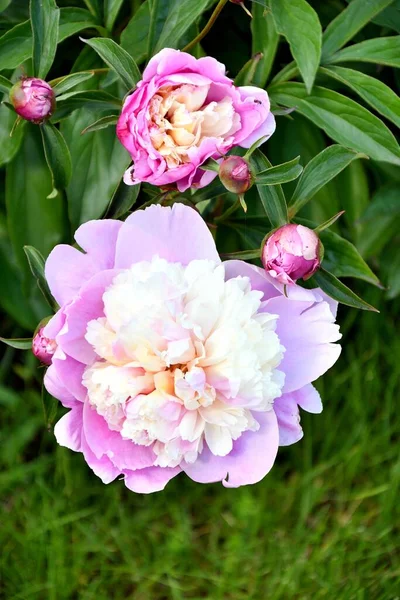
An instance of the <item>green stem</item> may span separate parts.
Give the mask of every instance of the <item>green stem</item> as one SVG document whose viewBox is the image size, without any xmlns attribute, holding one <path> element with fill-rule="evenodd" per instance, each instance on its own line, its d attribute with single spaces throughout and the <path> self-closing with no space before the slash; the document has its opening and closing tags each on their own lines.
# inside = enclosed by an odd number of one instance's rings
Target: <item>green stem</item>
<svg viewBox="0 0 400 600">
<path fill-rule="evenodd" d="M 219 1 L 210 18 L 208 22 L 201 32 L 188 44 L 182 50 L 186 52 L 192 48 L 198 43 L 208 34 L 215 22 L 228 0 L 219 0 Z"/>
<path fill-rule="evenodd" d="M 269 87 L 270 87 L 276 84 L 286 82 L 295 77 L 299 75 L 299 71 L 296 64 L 293 60 L 292 62 L 285 66 L 282 70 L 277 73 L 270 83 Z"/>
<path fill-rule="evenodd" d="M 215 223 L 219 223 L 223 221 L 224 221 L 241 206 L 240 199 L 238 198 L 223 214 L 218 217 L 214 218 Z"/>
</svg>

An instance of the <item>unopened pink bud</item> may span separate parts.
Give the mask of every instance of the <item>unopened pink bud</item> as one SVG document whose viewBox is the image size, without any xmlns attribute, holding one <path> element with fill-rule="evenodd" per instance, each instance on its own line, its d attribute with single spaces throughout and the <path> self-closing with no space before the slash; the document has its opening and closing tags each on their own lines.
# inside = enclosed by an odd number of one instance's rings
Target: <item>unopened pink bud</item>
<svg viewBox="0 0 400 600">
<path fill-rule="evenodd" d="M 219 173 L 220 180 L 228 191 L 238 194 L 243 194 L 250 188 L 253 182 L 253 177 L 248 163 L 241 157 L 232 155 L 224 159 L 220 164 Z"/>
<path fill-rule="evenodd" d="M 307 279 L 311 277 L 320 266 L 323 253 L 323 247 L 318 237 L 314 231 L 301 225 L 293 224 L 287 224 L 276 230 L 267 240 L 262 250 L 262 260 L 265 270 L 273 277 L 283 284 L 291 284 L 295 283 L 297 279 Z"/>
<path fill-rule="evenodd" d="M 38 124 L 42 122 L 52 114 L 55 108 L 55 95 L 53 90 L 49 84 L 43 80 L 35 78 L 25 78 L 17 82 L 10 91 L 10 100 L 16 112 L 20 117 Z"/>
<path fill-rule="evenodd" d="M 32 344 L 32 349 L 33 353 L 42 363 L 46 365 L 51 365 L 52 359 L 57 347 L 56 341 L 48 338 L 43 335 L 43 331 L 44 327 L 41 327 L 34 336 Z"/>
</svg>

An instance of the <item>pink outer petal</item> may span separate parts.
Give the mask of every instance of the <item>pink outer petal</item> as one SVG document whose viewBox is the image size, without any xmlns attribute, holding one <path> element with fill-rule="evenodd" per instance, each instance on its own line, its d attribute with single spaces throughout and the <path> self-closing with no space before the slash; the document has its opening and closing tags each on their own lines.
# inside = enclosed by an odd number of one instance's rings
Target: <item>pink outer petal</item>
<svg viewBox="0 0 400 600">
<path fill-rule="evenodd" d="M 288 393 L 299 389 L 315 380 L 331 368 L 340 355 L 341 347 L 333 343 L 340 339 L 339 327 L 334 322 L 334 317 L 327 302 L 321 301 L 310 302 L 292 301 L 284 297 L 279 297 L 265 302 L 263 309 L 273 314 L 279 315 L 277 326 L 277 333 L 286 350 L 279 369 L 285 373 L 284 393 Z M 316 293 L 316 299 L 321 297 Z"/>
<path fill-rule="evenodd" d="M 65 315 L 63 309 L 59 309 L 56 313 L 48 322 L 43 329 L 43 335 L 48 338 L 54 340 L 60 331 L 63 327 L 65 322 Z"/>
<path fill-rule="evenodd" d="M 256 483 L 263 479 L 273 466 L 277 453 L 279 441 L 279 434 L 276 413 L 272 410 L 264 413 L 255 412 L 254 416 L 261 426 L 257 432 L 246 432 L 236 441 L 230 454 L 224 457 L 214 456 L 206 446 L 194 464 L 181 463 L 181 467 L 192 480 L 202 483 L 221 481 L 225 487 L 237 487 L 244 485 Z"/>
<path fill-rule="evenodd" d="M 65 387 L 61 382 L 58 376 L 56 367 L 52 363 L 46 371 L 44 378 L 44 385 L 46 389 L 51 395 L 59 400 L 66 407 L 71 408 L 81 403 L 75 399 L 75 398 Z"/>
<path fill-rule="evenodd" d="M 273 278 L 262 269 L 260 268 L 240 260 L 228 260 L 223 263 L 225 270 L 225 280 L 232 279 L 238 277 L 247 277 L 249 278 L 252 289 L 262 291 L 264 294 L 263 301 L 267 300 L 281 295 L 279 290 L 277 290 L 276 283 Z"/>
<path fill-rule="evenodd" d="M 190 54 L 169 48 L 164 48 L 151 59 L 143 73 L 143 81 L 148 82 L 155 76 L 163 77 L 170 74 L 174 74 L 182 72 L 192 72 L 202 74 L 208 77 L 214 81 L 231 83 L 231 80 L 225 76 L 225 66 L 213 58 L 208 57 L 197 60 Z"/>
<path fill-rule="evenodd" d="M 98 414 L 94 408 L 86 401 L 84 405 L 83 415 L 84 433 L 88 446 L 98 460 L 106 455 L 116 467 L 121 470 L 126 469 L 132 470 L 141 469 L 154 465 L 155 455 L 150 446 L 140 446 L 129 440 L 124 440 L 121 436 L 119 432 L 110 430 L 104 418 Z"/>
<path fill-rule="evenodd" d="M 81 442 L 82 432 L 82 424 L 83 408 L 81 404 L 74 407 L 57 422 L 54 428 L 54 434 L 59 445 L 64 446 L 74 451 L 79 452 L 82 450 Z"/>
<path fill-rule="evenodd" d="M 74 237 L 79 245 L 93 260 L 97 265 L 99 269 L 110 269 L 114 268 L 116 243 L 119 231 L 123 224 L 120 220 L 92 220 L 80 226 L 76 232 Z"/>
<path fill-rule="evenodd" d="M 50 288 L 52 294 L 59 305 L 63 305 L 72 300 L 79 290 L 82 285 L 96 273 L 99 269 L 91 256 L 87 255 L 68 245 L 61 244 L 55 247 L 50 254 L 45 265 L 45 276 Z"/>
<path fill-rule="evenodd" d="M 66 326 L 57 338 L 57 342 L 64 352 L 76 360 L 88 365 L 96 359 L 96 355 L 91 345 L 85 339 L 88 321 L 104 316 L 104 310 L 103 295 L 106 289 L 112 282 L 118 271 L 112 268 L 111 270 L 101 271 L 91 278 L 81 289 L 78 296 L 65 308 L 66 322 Z"/>
<path fill-rule="evenodd" d="M 87 390 L 82 384 L 82 379 L 85 365 L 64 354 L 59 347 L 53 357 L 53 361 L 52 365 L 62 388 L 67 390 L 75 399 L 83 402 L 87 394 Z"/>
<path fill-rule="evenodd" d="M 303 436 L 303 431 L 300 425 L 300 421 L 299 406 L 306 411 L 313 413 L 320 413 L 323 409 L 319 392 L 310 384 L 298 390 L 284 395 L 274 401 L 274 410 L 277 416 L 279 429 L 279 445 L 284 446 L 293 444 L 300 440 Z"/>
<path fill-rule="evenodd" d="M 201 216 L 193 209 L 181 204 L 174 204 L 172 208 L 162 207 L 153 205 L 145 210 L 136 211 L 128 218 L 119 235 L 117 246 L 116 267 L 121 268 L 129 268 L 132 264 L 145 260 L 151 260 L 155 255 L 173 262 L 179 262 L 185 265 L 196 259 L 206 259 L 220 262 L 213 238 Z"/>
<path fill-rule="evenodd" d="M 112 464 L 111 460 L 106 456 L 101 457 L 103 458 L 98 459 L 94 454 L 89 447 L 83 433 L 81 442 L 82 446 L 82 451 L 85 459 L 88 465 L 93 471 L 102 481 L 104 484 L 108 484 L 118 477 L 121 473 L 119 469 Z"/>
<path fill-rule="evenodd" d="M 150 493 L 163 490 L 170 480 L 181 472 L 180 467 L 171 468 L 152 467 L 139 470 L 126 472 L 124 481 L 127 488 L 134 492 L 147 494 Z"/>
<path fill-rule="evenodd" d="M 320 395 L 313 385 L 309 384 L 300 389 L 295 392 L 295 397 L 298 404 L 302 409 L 306 411 L 314 414 L 318 414 L 322 412 L 323 407 Z"/>
</svg>

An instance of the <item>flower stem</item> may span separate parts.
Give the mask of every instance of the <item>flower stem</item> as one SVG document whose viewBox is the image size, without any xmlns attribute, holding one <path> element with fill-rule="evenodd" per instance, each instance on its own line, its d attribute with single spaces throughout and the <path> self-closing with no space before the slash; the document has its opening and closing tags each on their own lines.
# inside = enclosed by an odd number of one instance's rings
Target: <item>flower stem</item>
<svg viewBox="0 0 400 600">
<path fill-rule="evenodd" d="M 219 1 L 212 14 L 208 22 L 201 32 L 188 44 L 183 48 L 183 51 L 187 51 L 191 49 L 207 35 L 211 29 L 222 10 L 225 5 L 229 0 L 219 0 Z"/>
<path fill-rule="evenodd" d="M 240 199 L 238 198 L 223 214 L 218 217 L 214 218 L 215 223 L 219 223 L 226 220 L 229 216 L 237 210 L 241 205 Z"/>
</svg>

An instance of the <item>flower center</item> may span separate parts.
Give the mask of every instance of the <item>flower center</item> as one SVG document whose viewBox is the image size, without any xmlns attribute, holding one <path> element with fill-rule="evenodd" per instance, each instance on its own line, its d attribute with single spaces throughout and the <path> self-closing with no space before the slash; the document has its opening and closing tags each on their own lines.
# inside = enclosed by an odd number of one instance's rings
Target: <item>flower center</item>
<svg viewBox="0 0 400 600">
<path fill-rule="evenodd" d="M 219 101 L 206 102 L 211 85 L 196 85 L 185 84 L 178 86 L 165 86 L 160 88 L 150 101 L 149 110 L 149 127 L 151 141 L 154 147 L 165 159 L 169 168 L 173 168 L 190 161 L 190 148 L 198 147 L 205 138 L 216 138 L 220 142 L 227 140 L 231 136 L 240 129 L 240 116 L 235 112 L 231 97 L 226 97 Z"/>
<path fill-rule="evenodd" d="M 258 429 L 257 412 L 271 410 L 274 399 L 281 395 L 284 374 L 277 370 L 284 351 L 275 332 L 277 316 L 260 311 L 262 292 L 252 291 L 248 279 L 241 277 L 225 281 L 224 267 L 207 260 L 192 261 L 187 267 L 155 257 L 151 262 L 141 262 L 118 274 L 103 296 L 105 316 L 89 322 L 86 337 L 99 359 L 85 370 L 83 382 L 87 389 L 89 402 L 106 420 L 110 428 L 119 431 L 122 437 L 141 445 L 151 445 L 157 457 L 155 464 L 161 466 L 175 466 L 184 460 L 192 463 L 201 452 L 205 441 L 213 454 L 223 456 L 231 451 L 233 444 L 245 431 Z"/>
</svg>

